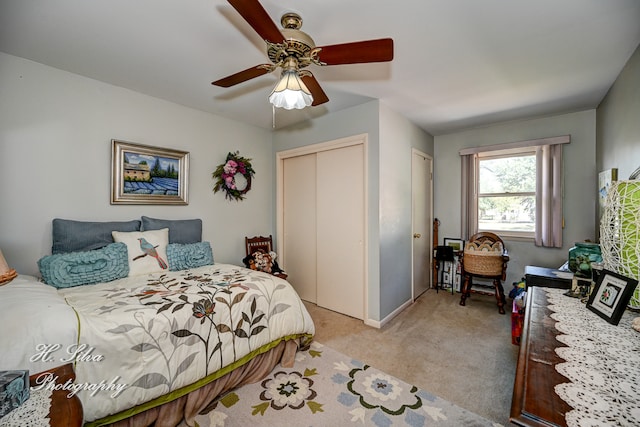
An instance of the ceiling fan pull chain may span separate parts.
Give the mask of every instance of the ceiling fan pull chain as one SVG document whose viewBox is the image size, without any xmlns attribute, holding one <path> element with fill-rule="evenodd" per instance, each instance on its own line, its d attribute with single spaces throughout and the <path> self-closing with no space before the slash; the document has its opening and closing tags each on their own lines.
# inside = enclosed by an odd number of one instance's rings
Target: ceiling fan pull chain
<svg viewBox="0 0 640 427">
<path fill-rule="evenodd" d="M 276 126 L 275 123 L 275 107 L 272 103 L 272 127 L 274 130 Z"/>
</svg>

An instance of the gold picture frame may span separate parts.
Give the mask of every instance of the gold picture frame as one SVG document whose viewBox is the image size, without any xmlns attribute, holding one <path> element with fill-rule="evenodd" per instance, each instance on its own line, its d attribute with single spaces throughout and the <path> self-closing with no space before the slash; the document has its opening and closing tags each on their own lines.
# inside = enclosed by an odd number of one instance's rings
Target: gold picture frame
<svg viewBox="0 0 640 427">
<path fill-rule="evenodd" d="M 189 153 L 181 150 L 169 149 L 117 140 L 111 140 L 112 147 L 111 204 L 188 205 L 188 183 Z"/>
</svg>

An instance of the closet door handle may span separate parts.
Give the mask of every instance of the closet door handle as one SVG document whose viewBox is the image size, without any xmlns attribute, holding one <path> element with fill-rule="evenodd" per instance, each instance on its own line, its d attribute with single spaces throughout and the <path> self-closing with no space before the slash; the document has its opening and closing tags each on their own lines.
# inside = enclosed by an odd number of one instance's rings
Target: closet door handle
<svg viewBox="0 0 640 427">
<path fill-rule="evenodd" d="M 421 234 L 417 233 L 414 233 L 413 235 L 413 239 L 414 238 L 416 239 L 421 238 Z"/>
</svg>

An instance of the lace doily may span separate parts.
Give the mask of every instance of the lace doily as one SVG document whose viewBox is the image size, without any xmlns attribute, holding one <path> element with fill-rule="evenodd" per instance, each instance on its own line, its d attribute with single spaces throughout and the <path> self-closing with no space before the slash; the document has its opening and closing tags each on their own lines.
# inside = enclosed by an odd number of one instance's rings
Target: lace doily
<svg viewBox="0 0 640 427">
<path fill-rule="evenodd" d="M 586 308 L 585 304 L 578 299 L 564 296 L 564 289 L 546 289 L 552 319 L 557 321 L 555 327 L 560 333 L 556 338 L 568 347 L 559 347 L 555 350 L 559 357 L 567 361 L 554 366 L 558 372 L 568 378 L 570 382 L 556 385 L 555 390 L 558 396 L 574 408 L 564 416 L 569 427 L 624 426 L 640 426 L 640 334 L 630 326 L 637 314 L 626 310 L 617 326 L 608 323 Z"/>
<path fill-rule="evenodd" d="M 49 413 L 51 404 L 51 397 L 52 391 L 47 389 L 38 389 L 40 390 L 31 389 L 29 398 L 17 408 L 13 410 L 0 419 L 0 427 L 50 427 Z"/>
</svg>

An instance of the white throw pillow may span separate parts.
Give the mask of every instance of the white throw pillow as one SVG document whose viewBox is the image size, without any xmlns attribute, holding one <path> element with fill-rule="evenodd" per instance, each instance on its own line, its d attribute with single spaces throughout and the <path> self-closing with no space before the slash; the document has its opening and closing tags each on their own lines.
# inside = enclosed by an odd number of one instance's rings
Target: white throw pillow
<svg viewBox="0 0 640 427">
<path fill-rule="evenodd" d="M 123 232 L 113 231 L 112 235 L 115 242 L 122 242 L 126 244 L 128 252 L 129 276 L 133 276 L 165 271 L 169 271 L 168 266 L 166 250 L 168 243 L 168 228 L 157 230 L 152 230 L 140 232 Z"/>
</svg>

